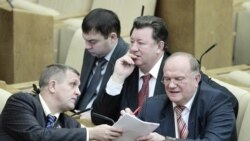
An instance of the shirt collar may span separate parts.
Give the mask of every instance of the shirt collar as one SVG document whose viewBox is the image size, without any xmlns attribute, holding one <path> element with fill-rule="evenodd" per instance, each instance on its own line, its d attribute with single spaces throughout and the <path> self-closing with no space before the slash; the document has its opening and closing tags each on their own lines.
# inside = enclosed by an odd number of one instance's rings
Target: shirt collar
<svg viewBox="0 0 250 141">
<path fill-rule="evenodd" d="M 161 63 L 163 58 L 163 54 L 161 57 L 149 72 L 149 75 L 150 73 L 152 77 L 156 79 L 158 75 L 158 73 L 160 69 Z M 139 68 L 139 78 L 140 78 L 145 75 Z"/>
<path fill-rule="evenodd" d="M 48 106 L 45 101 L 41 95 L 42 94 L 39 94 L 39 98 L 44 111 L 46 117 L 50 114 L 54 116 L 56 116 L 57 120 L 59 117 L 60 113 L 56 113 L 52 114 Z"/>
</svg>

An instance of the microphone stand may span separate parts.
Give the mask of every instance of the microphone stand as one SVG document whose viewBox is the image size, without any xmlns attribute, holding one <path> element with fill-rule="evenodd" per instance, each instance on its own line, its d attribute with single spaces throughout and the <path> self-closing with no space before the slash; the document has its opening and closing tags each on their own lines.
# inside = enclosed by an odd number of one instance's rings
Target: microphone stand
<svg viewBox="0 0 250 141">
<path fill-rule="evenodd" d="M 198 61 L 200 65 L 201 68 L 201 64 L 203 56 L 206 54 L 216 46 L 217 46 L 217 43 L 215 43 L 211 46 L 203 53 Z"/>
</svg>

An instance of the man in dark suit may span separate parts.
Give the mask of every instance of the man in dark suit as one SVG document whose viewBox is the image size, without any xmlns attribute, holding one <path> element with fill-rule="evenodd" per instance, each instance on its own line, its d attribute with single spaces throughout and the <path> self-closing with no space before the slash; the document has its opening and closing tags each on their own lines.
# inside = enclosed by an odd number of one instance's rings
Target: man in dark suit
<svg viewBox="0 0 250 141">
<path fill-rule="evenodd" d="M 100 140 L 110 140 L 115 139 L 120 136 L 122 131 L 107 125 L 102 125 L 91 128 L 81 128 L 81 125 L 74 119 L 64 114 L 64 112 L 73 109 L 78 96 L 80 95 L 79 87 L 80 81 L 80 77 L 78 72 L 74 69 L 70 67 L 63 65 L 58 64 L 54 64 L 47 67 L 42 73 L 39 82 L 40 89 L 40 93 L 36 95 L 32 95 L 28 93 L 21 92 L 13 95 L 9 98 L 2 112 L 0 124 L 2 126 L 0 130 L 1 140 L 11 140 L 10 138 L 17 141 L 61 141 L 72 140 L 77 141 Z"/>
<path fill-rule="evenodd" d="M 229 97 L 223 93 L 220 89 L 217 89 L 208 84 L 204 81 L 201 81 L 201 76 L 199 68 L 199 64 L 193 56 L 187 53 L 179 52 L 173 54 L 166 60 L 163 71 L 164 75 L 163 80 L 167 95 L 162 95 L 148 99 L 144 104 L 141 112 L 139 118 L 145 121 L 156 122 L 161 124 L 155 131 L 146 136 L 140 137 L 137 139 L 140 141 L 149 141 L 164 140 L 168 141 L 175 140 L 193 140 L 198 141 L 202 140 L 217 141 L 237 141 L 235 116 L 232 104 Z M 129 109 L 126 109 L 126 112 L 130 112 Z"/>
<path fill-rule="evenodd" d="M 167 46 L 168 31 L 167 31 L 165 23 L 161 18 L 153 16 L 142 16 L 135 19 L 130 35 L 131 40 L 130 44 L 129 53 L 125 55 L 117 60 L 115 66 L 114 71 L 109 80 L 106 89 L 106 93 L 97 97 L 97 98 L 93 105 L 93 109 L 92 113 L 99 113 L 108 117 L 116 121 L 120 115 L 120 110 L 128 107 L 134 110 L 141 106 L 139 101 L 139 94 L 142 88 L 147 88 L 147 94 L 144 98 L 150 97 L 156 94 L 165 94 L 164 86 L 161 82 L 162 74 L 162 69 L 164 60 L 168 57 Z M 92 114 L 92 121 L 96 124 L 109 123 L 101 118 L 96 117 Z M 148 75 L 150 79 L 149 79 L 147 87 L 144 87 L 143 77 Z"/>
<path fill-rule="evenodd" d="M 122 56 L 127 53 L 128 45 L 120 36 L 121 29 L 120 25 L 120 21 L 115 13 L 109 10 L 99 8 L 93 10 L 88 13 L 83 20 L 82 25 L 83 37 L 86 43 L 83 65 L 82 66 L 81 79 L 80 77 L 81 82 L 80 87 L 81 95 L 76 105 L 76 109 L 83 110 L 87 108 L 91 108 L 93 102 L 100 93 L 104 93 L 107 82 L 111 75 L 113 71 L 114 65 L 116 60 Z M 106 62 L 103 64 L 100 77 L 99 75 L 97 80 L 93 80 L 95 74 L 97 69 L 98 64 L 97 62 L 98 58 L 104 58 Z M 91 82 L 96 81 L 98 82 Z"/>
</svg>

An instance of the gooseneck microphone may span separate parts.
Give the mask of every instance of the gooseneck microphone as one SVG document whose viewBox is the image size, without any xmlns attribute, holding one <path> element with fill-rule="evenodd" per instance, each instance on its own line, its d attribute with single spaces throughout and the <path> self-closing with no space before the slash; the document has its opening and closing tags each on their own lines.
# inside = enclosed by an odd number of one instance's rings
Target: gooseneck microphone
<svg viewBox="0 0 250 141">
<path fill-rule="evenodd" d="M 217 43 L 215 43 L 207 49 L 201 56 L 199 60 L 200 66 L 201 66 L 203 56 L 206 54 L 216 46 L 217 46 Z"/>
<path fill-rule="evenodd" d="M 82 113 L 92 110 L 94 108 L 86 108 L 86 109 L 78 111 L 79 112 L 75 112 L 73 109 L 71 112 L 75 113 L 70 116 L 72 117 L 76 115 L 80 115 Z"/>
<path fill-rule="evenodd" d="M 6 0 L 9 5 L 10 5 L 11 9 L 15 8 L 14 7 L 11 2 L 13 0 Z"/>
<path fill-rule="evenodd" d="M 141 14 L 142 17 L 144 14 L 144 5 L 142 5 Z"/>
<path fill-rule="evenodd" d="M 114 120 L 106 116 L 93 112 L 91 112 L 91 116 L 93 116 L 100 119 L 107 121 L 109 125 L 112 125 L 116 122 Z M 94 108 L 86 108 L 86 109 L 78 111 L 79 112 L 75 112 L 74 110 L 71 110 L 71 112 L 75 113 L 70 116 L 73 117 L 77 115 L 81 115 L 79 114 L 89 111 L 90 111 Z"/>
<path fill-rule="evenodd" d="M 106 116 L 93 112 L 92 111 L 92 116 L 97 117 L 97 118 L 106 120 L 108 123 L 106 124 L 111 125 L 112 125 L 116 122 L 114 120 Z"/>
</svg>

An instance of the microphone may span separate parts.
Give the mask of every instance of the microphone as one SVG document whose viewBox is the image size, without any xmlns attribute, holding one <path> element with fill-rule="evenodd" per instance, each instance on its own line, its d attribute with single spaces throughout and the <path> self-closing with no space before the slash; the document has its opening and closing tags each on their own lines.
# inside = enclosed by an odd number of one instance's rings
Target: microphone
<svg viewBox="0 0 250 141">
<path fill-rule="evenodd" d="M 70 116 L 72 117 L 76 115 L 80 115 L 82 113 L 92 110 L 94 108 L 87 108 L 83 110 L 78 111 L 80 112 L 75 112 L 73 109 L 72 112 L 75 113 Z"/>
<path fill-rule="evenodd" d="M 10 5 L 11 9 L 15 8 L 14 7 L 11 2 L 13 0 L 6 0 L 9 5 Z"/>
<path fill-rule="evenodd" d="M 145 15 L 144 14 L 144 5 L 142 5 L 141 16 Z"/>
<path fill-rule="evenodd" d="M 205 54 L 206 54 L 216 46 L 217 46 L 217 43 L 215 43 L 211 46 L 203 53 L 198 61 L 201 67 L 201 65 L 202 59 Z"/>
<path fill-rule="evenodd" d="M 114 120 L 106 116 L 93 112 L 92 111 L 91 116 L 92 116 L 96 117 L 100 119 L 106 120 L 108 123 L 106 124 L 111 125 L 112 125 L 116 122 Z"/>
</svg>

